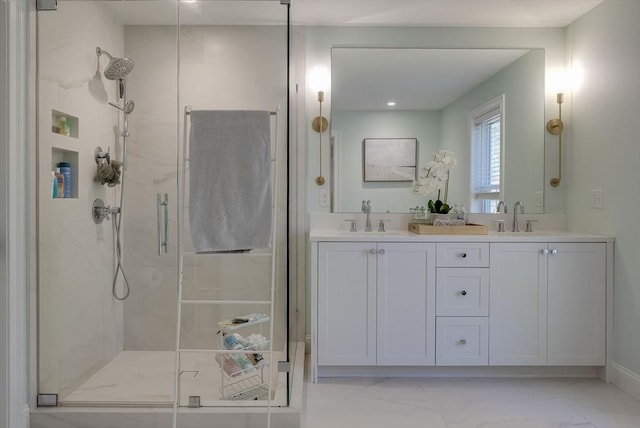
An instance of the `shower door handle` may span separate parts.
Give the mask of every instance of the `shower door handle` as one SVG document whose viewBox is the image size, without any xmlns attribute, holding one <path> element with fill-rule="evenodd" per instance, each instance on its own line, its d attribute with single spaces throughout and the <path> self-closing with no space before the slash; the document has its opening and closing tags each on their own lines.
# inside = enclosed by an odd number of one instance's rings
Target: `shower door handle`
<svg viewBox="0 0 640 428">
<path fill-rule="evenodd" d="M 165 193 L 162 197 L 160 193 L 157 193 L 157 228 L 158 250 L 158 255 L 162 255 L 163 252 L 166 253 L 168 252 L 168 194 Z M 164 210 L 162 209 L 164 206 Z"/>
</svg>

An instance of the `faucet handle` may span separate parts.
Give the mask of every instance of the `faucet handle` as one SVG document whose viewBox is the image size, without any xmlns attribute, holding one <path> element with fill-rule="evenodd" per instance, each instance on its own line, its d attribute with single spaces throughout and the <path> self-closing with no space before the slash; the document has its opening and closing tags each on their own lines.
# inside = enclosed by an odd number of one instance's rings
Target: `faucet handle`
<svg viewBox="0 0 640 428">
<path fill-rule="evenodd" d="M 352 232 L 357 232 L 357 224 L 355 219 L 346 219 L 345 222 L 350 222 L 349 231 Z"/>
<path fill-rule="evenodd" d="M 529 219 L 525 221 L 527 222 L 526 223 L 525 232 L 533 232 L 532 225 L 532 223 L 539 221 L 534 219 Z"/>
<path fill-rule="evenodd" d="M 505 232 L 504 224 L 504 220 L 502 219 L 498 220 L 493 220 L 491 221 L 497 223 L 497 232 Z"/>
<path fill-rule="evenodd" d="M 389 220 L 380 219 L 379 221 L 378 228 L 378 232 L 386 232 L 385 227 L 385 223 L 391 221 Z"/>
</svg>

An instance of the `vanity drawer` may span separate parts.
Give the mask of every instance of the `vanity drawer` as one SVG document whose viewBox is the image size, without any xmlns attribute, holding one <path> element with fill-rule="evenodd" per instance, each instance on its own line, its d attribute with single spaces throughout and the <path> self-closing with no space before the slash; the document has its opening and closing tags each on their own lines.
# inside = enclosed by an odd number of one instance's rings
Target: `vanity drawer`
<svg viewBox="0 0 640 428">
<path fill-rule="evenodd" d="M 436 263 L 437 267 L 489 267 L 489 243 L 437 243 L 437 254 Z"/>
<path fill-rule="evenodd" d="M 488 316 L 489 306 L 489 268 L 438 268 L 436 280 L 436 316 Z"/>
<path fill-rule="evenodd" d="M 488 365 L 488 317 L 436 317 L 436 365 L 441 366 L 451 366 L 455 365 L 466 366 L 475 366 Z"/>
</svg>

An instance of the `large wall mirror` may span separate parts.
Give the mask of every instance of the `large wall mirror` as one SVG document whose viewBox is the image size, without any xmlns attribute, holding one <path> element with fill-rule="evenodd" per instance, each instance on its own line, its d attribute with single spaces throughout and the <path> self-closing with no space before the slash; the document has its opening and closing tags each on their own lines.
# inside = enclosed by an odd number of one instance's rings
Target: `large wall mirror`
<svg viewBox="0 0 640 428">
<path fill-rule="evenodd" d="M 440 148 L 456 153 L 459 162 L 451 173 L 448 204 L 464 204 L 469 212 L 480 212 L 471 186 L 471 113 L 497 97 L 503 99 L 501 166 L 502 198 L 509 204 L 521 199 L 529 213 L 543 212 L 544 168 L 544 79 L 545 59 L 543 49 L 406 49 L 384 48 L 333 48 L 331 70 L 331 179 L 333 212 L 360 212 L 362 199 L 371 200 L 374 212 L 407 213 L 411 207 L 425 206 L 427 198 L 411 193 L 411 181 L 366 181 L 363 176 L 363 141 L 367 139 L 417 139 L 417 164 L 418 172 Z"/>
</svg>

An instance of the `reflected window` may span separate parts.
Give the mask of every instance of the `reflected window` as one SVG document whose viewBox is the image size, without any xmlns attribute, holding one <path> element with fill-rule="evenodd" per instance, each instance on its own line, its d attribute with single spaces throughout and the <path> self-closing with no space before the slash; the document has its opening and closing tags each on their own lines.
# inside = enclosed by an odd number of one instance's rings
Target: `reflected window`
<svg viewBox="0 0 640 428">
<path fill-rule="evenodd" d="M 497 205 L 503 194 L 503 164 L 502 160 L 503 148 L 503 141 L 502 134 L 504 115 L 504 96 L 501 96 L 473 110 L 470 115 L 471 128 L 471 141 L 472 189 L 473 197 L 472 204 L 473 212 L 488 213 L 495 213 Z"/>
</svg>

